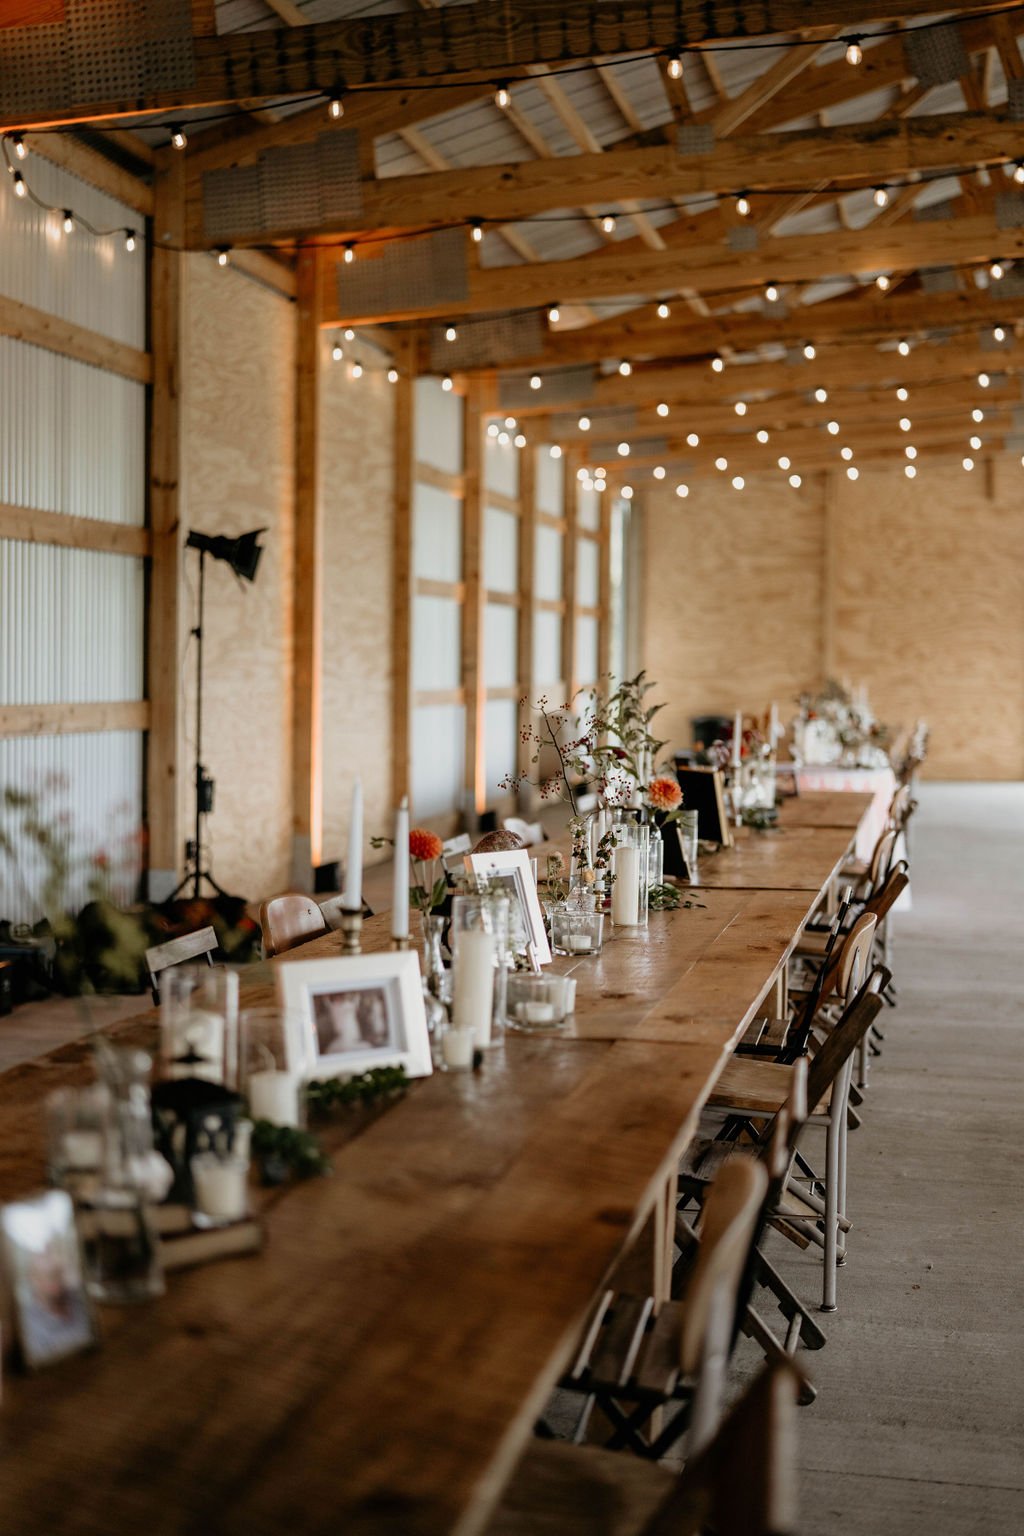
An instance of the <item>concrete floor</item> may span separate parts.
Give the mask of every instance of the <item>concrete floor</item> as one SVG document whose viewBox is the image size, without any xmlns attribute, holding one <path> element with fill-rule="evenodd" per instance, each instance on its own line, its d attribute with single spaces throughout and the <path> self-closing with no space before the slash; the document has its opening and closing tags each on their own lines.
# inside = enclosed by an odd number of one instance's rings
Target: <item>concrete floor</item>
<svg viewBox="0 0 1024 1536">
<path fill-rule="evenodd" d="M 840 1271 L 839 1312 L 820 1319 L 830 1342 L 824 1350 L 804 1357 L 820 1395 L 799 1417 L 803 1536 L 1010 1536 L 1024 1531 L 1024 1335 L 1020 1302 L 1024 1276 L 1020 1115 L 1024 1112 L 1024 975 L 1024 785 L 924 785 L 912 831 L 912 909 L 895 927 L 894 971 L 900 991 L 899 1008 L 884 1011 L 885 1054 L 873 1071 L 862 1127 L 850 1137 L 849 1263 Z M 773 1235 L 772 1252 L 792 1285 L 806 1298 L 820 1295 L 818 1263 Z"/>
</svg>

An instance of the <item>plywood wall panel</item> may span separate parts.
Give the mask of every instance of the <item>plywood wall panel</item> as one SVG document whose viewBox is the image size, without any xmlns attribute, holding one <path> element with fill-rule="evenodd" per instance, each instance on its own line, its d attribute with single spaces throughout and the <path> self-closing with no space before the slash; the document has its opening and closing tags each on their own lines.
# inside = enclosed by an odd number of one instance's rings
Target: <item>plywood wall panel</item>
<svg viewBox="0 0 1024 1536">
<path fill-rule="evenodd" d="M 913 483 L 890 471 L 864 471 L 855 485 L 842 480 L 836 484 L 835 611 L 836 667 L 839 675 L 866 681 L 876 714 L 894 724 L 909 724 L 921 714 L 932 728 L 928 774 L 944 779 L 1024 778 L 1024 506 L 1019 465 L 1015 458 L 997 466 L 992 497 L 983 473 L 924 467 Z"/>
<path fill-rule="evenodd" d="M 991 480 L 953 464 L 922 464 L 916 481 L 908 481 L 899 468 L 862 471 L 856 483 L 842 475 L 809 477 L 797 494 L 774 478 L 749 477 L 743 493 L 716 479 L 692 486 L 686 502 L 659 490 L 639 503 L 645 526 L 644 594 L 641 627 L 644 663 L 671 704 L 659 718 L 675 745 L 686 740 L 689 715 L 762 709 L 774 697 L 785 714 L 799 690 L 822 682 L 828 667 L 841 679 L 866 684 L 876 714 L 897 728 L 923 716 L 932 728 L 928 776 L 949 779 L 1019 779 L 1024 774 L 1024 486 L 1016 458 L 997 464 Z"/>
<path fill-rule="evenodd" d="M 347 363 L 332 364 L 328 356 L 323 365 L 321 452 L 323 480 L 323 847 L 325 860 L 345 854 L 352 780 L 359 773 L 364 790 L 365 859 L 369 864 L 387 856 L 369 849 L 369 836 L 392 833 L 391 778 L 392 620 L 393 593 L 395 387 L 388 383 L 382 364 L 367 356 L 362 378 L 352 379 Z"/>
<path fill-rule="evenodd" d="M 784 712 L 801 687 L 818 675 L 821 643 L 824 540 L 820 484 L 812 483 L 794 492 L 779 477 L 748 478 L 746 490 L 735 492 L 724 478 L 693 486 L 685 502 L 671 490 L 652 491 L 643 498 L 645 576 L 640 624 L 642 662 L 661 686 L 655 697 L 668 703 L 657 719 L 658 734 L 677 748 L 690 745 L 690 717 L 707 713 L 765 710 L 774 698 Z"/>
<path fill-rule="evenodd" d="M 255 583 L 239 583 L 224 562 L 207 563 L 205 762 L 216 781 L 215 810 L 208 820 L 212 872 L 224 887 L 256 900 L 286 886 L 291 850 L 291 663 L 290 618 L 292 570 L 293 443 L 295 352 L 294 305 L 199 254 L 188 260 L 184 370 L 185 512 L 188 529 L 235 535 L 264 526 L 264 552 Z M 182 792 L 185 825 L 190 826 L 194 803 L 191 781 L 194 664 L 192 651 L 186 663 Z M 185 556 L 185 618 L 194 624 L 195 553 Z"/>
</svg>

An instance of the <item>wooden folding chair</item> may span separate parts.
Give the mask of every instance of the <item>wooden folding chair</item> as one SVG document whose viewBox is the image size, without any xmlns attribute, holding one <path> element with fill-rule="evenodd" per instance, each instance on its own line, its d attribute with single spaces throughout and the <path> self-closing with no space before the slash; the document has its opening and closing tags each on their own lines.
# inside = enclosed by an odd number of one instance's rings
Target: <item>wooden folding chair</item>
<svg viewBox="0 0 1024 1536">
<path fill-rule="evenodd" d="M 528 1447 L 486 1532 L 486 1536 L 696 1536 L 711 1530 L 718 1536 L 793 1536 L 797 1529 L 795 1374 L 785 1363 L 775 1363 L 764 1369 L 725 1417 L 707 1446 L 689 1458 L 681 1475 L 650 1462 L 593 1447 L 537 1439 Z"/>
<path fill-rule="evenodd" d="M 294 892 L 276 897 L 261 905 L 259 913 L 265 959 L 290 951 L 329 931 L 323 912 L 314 899 Z"/>
<path fill-rule="evenodd" d="M 846 1215 L 847 1111 L 854 1054 L 882 1005 L 879 990 L 887 975 L 881 966 L 872 973 L 809 1062 L 807 1096 L 811 1111 L 800 1130 L 814 1126 L 826 1132 L 825 1174 L 819 1178 L 804 1162 L 802 1176 L 793 1171 L 788 1175 L 784 1195 L 774 1215 L 775 1224 L 803 1247 L 811 1240 L 823 1248 L 824 1266 L 821 1311 L 836 1310 L 836 1272 L 846 1253 L 839 1235 L 851 1227 Z M 704 1127 L 717 1118 L 729 1140 L 758 1133 L 760 1127 L 777 1114 L 789 1095 L 792 1065 L 735 1057 L 723 1070 L 707 1100 Z M 793 1168 L 798 1165 L 798 1145 L 793 1146 Z"/>
<path fill-rule="evenodd" d="M 585 1398 L 575 1437 L 581 1441 L 596 1410 L 609 1428 L 603 1439 L 609 1449 L 626 1448 L 656 1461 L 688 1430 L 691 1451 L 706 1442 L 718 1421 L 727 1365 L 736 1333 L 736 1318 L 741 1281 L 750 1258 L 768 1184 L 766 1167 L 749 1156 L 737 1155 L 722 1163 L 709 1190 L 694 1259 L 681 1299 L 656 1304 L 653 1298 L 606 1291 L 584 1330 L 581 1347 L 559 1387 Z M 659 1427 L 653 1421 L 658 1410 L 664 1410 Z"/>
<path fill-rule="evenodd" d="M 217 947 L 217 938 L 213 926 L 208 926 L 189 934 L 183 935 L 147 949 L 145 957 L 150 980 L 151 993 L 155 1006 L 160 1004 L 159 979 L 161 972 L 181 964 L 204 959 L 209 966 L 213 965 L 213 953 Z"/>
</svg>

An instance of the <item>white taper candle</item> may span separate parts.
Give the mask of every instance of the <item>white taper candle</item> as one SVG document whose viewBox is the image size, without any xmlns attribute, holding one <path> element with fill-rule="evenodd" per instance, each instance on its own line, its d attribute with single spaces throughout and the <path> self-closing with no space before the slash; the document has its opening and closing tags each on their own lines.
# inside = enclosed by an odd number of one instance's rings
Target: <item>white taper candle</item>
<svg viewBox="0 0 1024 1536">
<path fill-rule="evenodd" d="M 361 780 L 357 778 L 353 786 L 349 827 L 346 867 L 346 881 L 343 896 L 343 906 L 350 911 L 362 911 L 362 853 L 363 831 L 363 804 Z"/>
</svg>

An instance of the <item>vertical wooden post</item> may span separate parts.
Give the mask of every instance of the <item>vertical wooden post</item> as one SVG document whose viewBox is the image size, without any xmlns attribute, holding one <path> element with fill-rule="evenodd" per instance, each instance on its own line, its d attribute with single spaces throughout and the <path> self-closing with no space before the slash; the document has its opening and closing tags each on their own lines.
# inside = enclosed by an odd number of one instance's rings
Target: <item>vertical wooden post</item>
<svg viewBox="0 0 1024 1536">
<path fill-rule="evenodd" d="M 519 706 L 519 731 L 531 720 L 530 706 L 533 698 L 534 669 L 535 563 L 536 528 L 536 482 L 537 454 L 545 450 L 531 443 L 522 452 L 520 460 L 517 587 L 519 599 L 517 641 L 517 683 L 521 699 L 525 698 L 527 704 Z M 532 743 L 519 739 L 517 751 L 517 766 L 520 773 L 531 771 Z M 520 808 L 530 815 L 533 808 L 535 797 L 529 786 L 524 785 L 520 798 Z"/>
<path fill-rule="evenodd" d="M 564 607 L 562 627 L 562 667 L 566 689 L 565 702 L 571 701 L 577 689 L 576 600 L 576 581 L 578 526 L 578 488 L 577 471 L 580 461 L 578 451 L 568 452 L 563 457 L 563 512 L 566 528 L 563 544 L 563 597 Z"/>
<path fill-rule="evenodd" d="M 483 579 L 483 535 L 484 505 L 481 404 L 479 383 L 472 376 L 468 382 L 464 411 L 463 579 L 465 593 L 462 617 L 462 681 L 464 690 L 466 715 L 465 812 L 470 819 L 479 816 L 486 806 L 485 766 L 484 762 L 486 693 L 484 677 L 483 653 L 486 594 Z"/>
<path fill-rule="evenodd" d="M 832 472 L 826 472 L 821 478 L 824 507 L 824 535 L 822 601 L 822 670 L 824 679 L 836 676 L 838 666 L 836 633 L 837 629 L 836 605 L 837 601 L 836 564 L 838 553 L 836 546 L 838 524 L 837 497 L 838 477 Z"/>
<path fill-rule="evenodd" d="M 411 668 L 412 644 L 414 428 L 416 348 L 414 338 L 402 336 L 398 340 L 393 358 L 400 375 L 394 388 L 396 393 L 393 456 L 394 509 L 392 739 L 392 801 L 396 806 L 406 794 L 411 796 L 412 679 Z"/>
<path fill-rule="evenodd" d="M 150 723 L 146 746 L 146 818 L 148 830 L 148 884 L 150 900 L 164 900 L 176 886 L 183 849 L 179 793 L 179 705 L 182 647 L 180 596 L 183 497 L 181 432 L 184 260 L 185 156 L 173 151 L 157 152 L 150 266 L 150 345 L 153 362 L 149 439 L 148 519 L 152 542 L 148 589 L 147 632 L 147 695 L 150 706 Z"/>
<path fill-rule="evenodd" d="M 322 605 L 321 598 L 322 516 L 320 446 L 321 266 L 316 250 L 300 250 L 297 263 L 297 357 L 295 443 L 293 634 L 292 807 L 292 881 L 301 890 L 312 890 L 314 866 L 320 862 L 322 827 Z"/>
<path fill-rule="evenodd" d="M 598 666 L 599 678 L 606 676 L 612 671 L 612 653 L 613 623 L 611 569 L 611 536 L 613 493 L 609 490 L 600 495 L 599 556 L 599 579 L 598 598 L 599 606 L 598 631 Z"/>
</svg>

